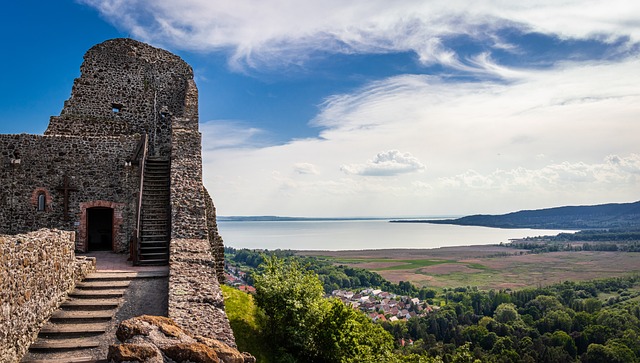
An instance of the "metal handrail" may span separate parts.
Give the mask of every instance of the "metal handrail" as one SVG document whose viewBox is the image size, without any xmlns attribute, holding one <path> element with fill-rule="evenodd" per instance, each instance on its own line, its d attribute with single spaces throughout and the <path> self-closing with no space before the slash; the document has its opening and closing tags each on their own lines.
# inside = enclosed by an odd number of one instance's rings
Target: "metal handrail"
<svg viewBox="0 0 640 363">
<path fill-rule="evenodd" d="M 148 150 L 148 136 L 145 132 L 142 137 L 142 141 L 140 167 L 140 182 L 138 200 L 138 204 L 136 220 L 136 225 L 133 244 L 133 264 L 138 266 L 139 260 L 139 254 L 141 239 L 140 232 L 141 234 L 141 224 L 142 202 L 143 193 L 144 185 L 144 171 L 146 166 L 146 162 Z"/>
</svg>

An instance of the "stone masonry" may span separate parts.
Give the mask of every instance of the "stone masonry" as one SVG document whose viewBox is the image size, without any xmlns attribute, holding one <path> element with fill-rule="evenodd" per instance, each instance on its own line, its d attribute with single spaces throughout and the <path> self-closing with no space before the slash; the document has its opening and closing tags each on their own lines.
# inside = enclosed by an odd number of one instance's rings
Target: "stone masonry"
<svg viewBox="0 0 640 363">
<path fill-rule="evenodd" d="M 44 229 L 27 234 L 13 235 L 0 235 L 0 362 L 18 362 L 35 338 L 42 325 L 58 307 L 75 284 L 95 269 L 95 260 L 74 257 L 74 232 Z"/>
</svg>

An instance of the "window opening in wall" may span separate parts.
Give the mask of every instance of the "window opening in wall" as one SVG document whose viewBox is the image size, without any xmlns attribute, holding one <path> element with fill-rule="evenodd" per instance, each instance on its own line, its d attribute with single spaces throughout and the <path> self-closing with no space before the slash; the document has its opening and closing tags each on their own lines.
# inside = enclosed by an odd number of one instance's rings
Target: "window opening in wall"
<svg viewBox="0 0 640 363">
<path fill-rule="evenodd" d="M 109 251 L 113 250 L 113 208 L 104 207 L 87 208 L 87 227 L 88 249 L 90 251 Z"/>
<path fill-rule="evenodd" d="M 114 113 L 118 113 L 122 110 L 123 106 L 121 104 L 113 103 L 112 104 L 112 112 Z"/>
<path fill-rule="evenodd" d="M 44 192 L 39 192 L 37 196 L 37 211 L 45 211 L 46 205 L 46 196 Z"/>
</svg>

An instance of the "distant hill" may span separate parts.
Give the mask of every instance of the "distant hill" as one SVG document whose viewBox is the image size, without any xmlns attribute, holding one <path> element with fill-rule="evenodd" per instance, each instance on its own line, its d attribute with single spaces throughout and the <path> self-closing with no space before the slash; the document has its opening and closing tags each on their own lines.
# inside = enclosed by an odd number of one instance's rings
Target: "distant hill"
<svg viewBox="0 0 640 363">
<path fill-rule="evenodd" d="M 636 229 L 640 227 L 640 201 L 632 203 L 608 204 L 585 206 L 568 206 L 535 210 L 526 210 L 500 215 L 473 215 L 456 219 L 436 220 L 395 220 L 391 222 L 404 223 L 425 223 L 481 226 L 501 228 L 524 228 L 547 229 L 607 229 L 611 228 L 622 229 Z"/>
</svg>

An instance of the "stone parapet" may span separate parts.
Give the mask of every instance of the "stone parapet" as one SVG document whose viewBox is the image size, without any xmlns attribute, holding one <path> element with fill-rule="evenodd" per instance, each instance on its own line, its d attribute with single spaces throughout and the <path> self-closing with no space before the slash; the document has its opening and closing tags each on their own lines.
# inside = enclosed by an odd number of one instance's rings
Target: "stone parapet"
<svg viewBox="0 0 640 363">
<path fill-rule="evenodd" d="M 169 289 L 169 317 L 183 328 L 195 334 L 221 341 L 232 347 L 236 346 L 234 336 L 224 309 L 224 303 L 222 293 L 216 277 L 215 264 L 208 239 L 173 239 L 171 243 Z"/>
<path fill-rule="evenodd" d="M 74 232 L 42 229 L 28 234 L 12 235 L 0 235 L 0 362 L 16 362 L 20 360 L 36 337 L 41 327 L 59 306 L 78 281 L 82 279 L 90 272 L 95 271 L 95 259 L 76 258 L 74 251 L 75 243 Z"/>
</svg>

